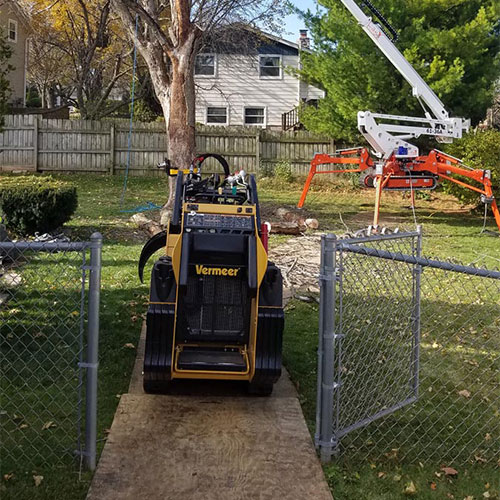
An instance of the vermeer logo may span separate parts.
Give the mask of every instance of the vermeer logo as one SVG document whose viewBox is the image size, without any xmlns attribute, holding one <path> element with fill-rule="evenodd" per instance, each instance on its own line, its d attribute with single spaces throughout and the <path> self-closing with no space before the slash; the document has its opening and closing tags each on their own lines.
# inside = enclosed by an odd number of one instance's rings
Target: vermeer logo
<svg viewBox="0 0 500 500">
<path fill-rule="evenodd" d="M 199 275 L 206 275 L 229 276 L 237 276 L 239 269 L 235 268 L 226 268 L 206 267 L 202 265 L 196 265 L 196 273 Z"/>
</svg>

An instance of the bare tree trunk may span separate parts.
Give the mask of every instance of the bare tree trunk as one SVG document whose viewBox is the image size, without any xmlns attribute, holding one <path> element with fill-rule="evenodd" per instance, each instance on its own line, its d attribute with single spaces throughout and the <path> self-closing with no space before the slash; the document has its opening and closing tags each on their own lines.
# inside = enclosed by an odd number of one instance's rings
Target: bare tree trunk
<svg viewBox="0 0 500 500">
<path fill-rule="evenodd" d="M 187 62 L 181 60 L 190 57 L 182 55 L 178 58 L 172 56 L 172 73 L 170 91 L 170 112 L 167 123 L 168 143 L 169 156 L 173 166 L 177 168 L 187 168 L 193 160 L 195 149 L 195 91 L 193 74 L 189 67 L 186 68 Z"/>
<path fill-rule="evenodd" d="M 171 24 L 167 32 L 162 31 L 156 22 L 158 15 L 154 2 L 135 3 L 129 0 L 114 0 L 113 2 L 130 36 L 135 42 L 148 67 L 155 92 L 162 108 L 166 123 L 166 129 L 168 140 L 168 157 L 173 167 L 180 169 L 189 168 L 195 153 L 195 104 L 194 61 L 201 34 L 200 29 L 190 21 L 191 2 L 187 0 L 170 0 Z M 173 179 L 169 177 L 169 194 L 167 202 L 162 208 L 162 225 L 171 210 L 173 203 Z M 138 12 L 149 30 L 136 30 L 136 16 Z"/>
<path fill-rule="evenodd" d="M 181 169 L 188 168 L 193 160 L 195 153 L 195 87 L 191 59 L 193 58 L 194 40 L 182 47 L 178 54 L 170 54 L 170 59 L 172 63 L 172 69 L 168 102 L 162 105 L 166 121 L 168 141 L 168 155 L 173 167 Z M 170 178 L 168 199 L 162 210 L 166 212 L 171 211 L 173 203 L 173 179 Z"/>
</svg>

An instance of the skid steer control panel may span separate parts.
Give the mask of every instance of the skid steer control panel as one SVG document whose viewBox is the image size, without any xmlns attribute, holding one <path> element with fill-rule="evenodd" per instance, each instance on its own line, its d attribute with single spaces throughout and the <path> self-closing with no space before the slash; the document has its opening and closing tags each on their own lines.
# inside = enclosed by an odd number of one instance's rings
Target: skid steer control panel
<svg viewBox="0 0 500 500">
<path fill-rule="evenodd" d="M 254 229 L 253 218 L 248 216 L 237 216 L 229 215 L 209 214 L 198 213 L 194 214 L 188 214 L 186 219 L 185 226 L 186 228 L 201 229 L 237 229 L 250 230 Z"/>
</svg>

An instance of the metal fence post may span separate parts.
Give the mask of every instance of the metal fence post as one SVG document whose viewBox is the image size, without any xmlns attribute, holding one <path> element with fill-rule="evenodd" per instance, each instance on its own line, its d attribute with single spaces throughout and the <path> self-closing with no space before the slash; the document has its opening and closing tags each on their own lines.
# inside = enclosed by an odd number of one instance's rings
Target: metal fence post
<svg viewBox="0 0 500 500">
<path fill-rule="evenodd" d="M 85 437 L 85 452 L 86 464 L 89 469 L 94 470 L 96 466 L 97 408 L 97 381 L 98 359 L 99 325 L 100 290 L 101 272 L 102 236 L 100 233 L 93 233 L 91 237 L 90 258 L 89 294 L 88 307 L 88 338 L 86 366 L 87 370 L 86 393 L 86 414 Z"/>
<path fill-rule="evenodd" d="M 322 263 L 320 274 L 320 285 L 321 295 L 320 314 L 321 322 L 320 326 L 321 344 L 320 349 L 321 355 L 320 366 L 317 373 L 321 378 L 321 383 L 319 443 L 321 462 L 327 462 L 331 460 L 333 444 L 332 439 L 334 377 L 334 344 L 335 322 L 335 269 L 336 237 L 332 234 L 322 236 Z"/>
<path fill-rule="evenodd" d="M 325 309 L 325 296 L 322 278 L 325 274 L 324 266 L 325 248 L 325 239 L 323 235 L 321 239 L 320 262 L 320 273 L 318 280 L 320 288 L 319 307 L 318 337 L 317 360 L 317 377 L 316 400 L 316 409 L 315 432 L 314 440 L 315 442 L 316 448 L 319 448 L 320 437 L 321 417 L 322 390 L 322 361 L 323 351 L 322 347 L 323 343 L 323 317 Z"/>
<path fill-rule="evenodd" d="M 420 362 L 421 323 L 421 276 L 423 269 L 420 264 L 415 264 L 413 272 L 414 274 L 414 306 L 412 315 L 413 351 L 413 364 L 412 368 L 413 372 L 413 394 L 415 398 L 419 398 Z M 420 225 L 417 228 L 418 235 L 416 239 L 416 245 L 414 250 L 416 258 L 421 258 L 422 248 L 422 229 Z"/>
</svg>

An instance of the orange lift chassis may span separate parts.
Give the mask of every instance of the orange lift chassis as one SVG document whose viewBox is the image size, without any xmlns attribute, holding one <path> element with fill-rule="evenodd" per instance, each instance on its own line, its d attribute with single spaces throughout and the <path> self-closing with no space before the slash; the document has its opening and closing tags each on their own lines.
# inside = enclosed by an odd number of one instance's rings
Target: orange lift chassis
<svg viewBox="0 0 500 500">
<path fill-rule="evenodd" d="M 358 0 L 361 7 L 353 0 L 341 0 L 365 32 L 412 87 L 412 93 L 423 107 L 425 117 L 389 115 L 364 111 L 358 112 L 358 129 L 371 146 L 372 154 L 365 148 L 356 148 L 338 151 L 335 155 L 318 154 L 313 158 L 308 176 L 298 206 L 303 207 L 313 177 L 317 174 L 360 172 L 362 186 L 376 189 L 375 207 L 373 225 L 377 229 L 381 197 L 384 190 L 410 191 L 414 205 L 414 191 L 434 189 L 440 179 L 444 179 L 481 194 L 481 201 L 491 208 L 496 223 L 500 232 L 500 212 L 492 190 L 491 170 L 471 169 L 460 160 L 435 149 L 422 156 L 417 147 L 406 141 L 425 135 L 433 137 L 440 143 L 451 143 L 469 129 L 471 121 L 461 118 L 451 117 L 440 100 L 393 43 L 397 38 L 397 33 L 369 0 Z M 324 165 L 338 165 L 339 168 L 319 168 Z M 371 15 L 367 15 L 364 10 L 368 10 Z M 375 23 L 371 16 L 377 18 Z"/>
<path fill-rule="evenodd" d="M 435 189 L 439 179 L 445 179 L 468 189 L 478 192 L 481 196 L 481 201 L 490 206 L 498 228 L 500 232 L 500 212 L 492 190 L 491 172 L 487 170 L 473 169 L 465 165 L 458 159 L 437 150 L 433 150 L 427 155 L 418 157 L 409 162 L 401 162 L 393 155 L 382 167 L 382 173 L 377 175 L 374 161 L 370 156 L 366 148 L 355 148 L 347 150 L 339 151 L 337 155 L 321 154 L 316 154 L 311 162 L 311 166 L 298 205 L 299 209 L 303 207 L 313 178 L 316 174 L 360 173 L 363 187 L 376 188 L 376 193 L 373 226 L 377 228 L 379 221 L 380 201 L 383 190 L 412 191 Z M 323 165 L 332 165 L 347 166 L 351 165 L 356 168 L 336 168 L 318 169 Z M 465 181 L 475 182 L 477 186 Z"/>
</svg>

